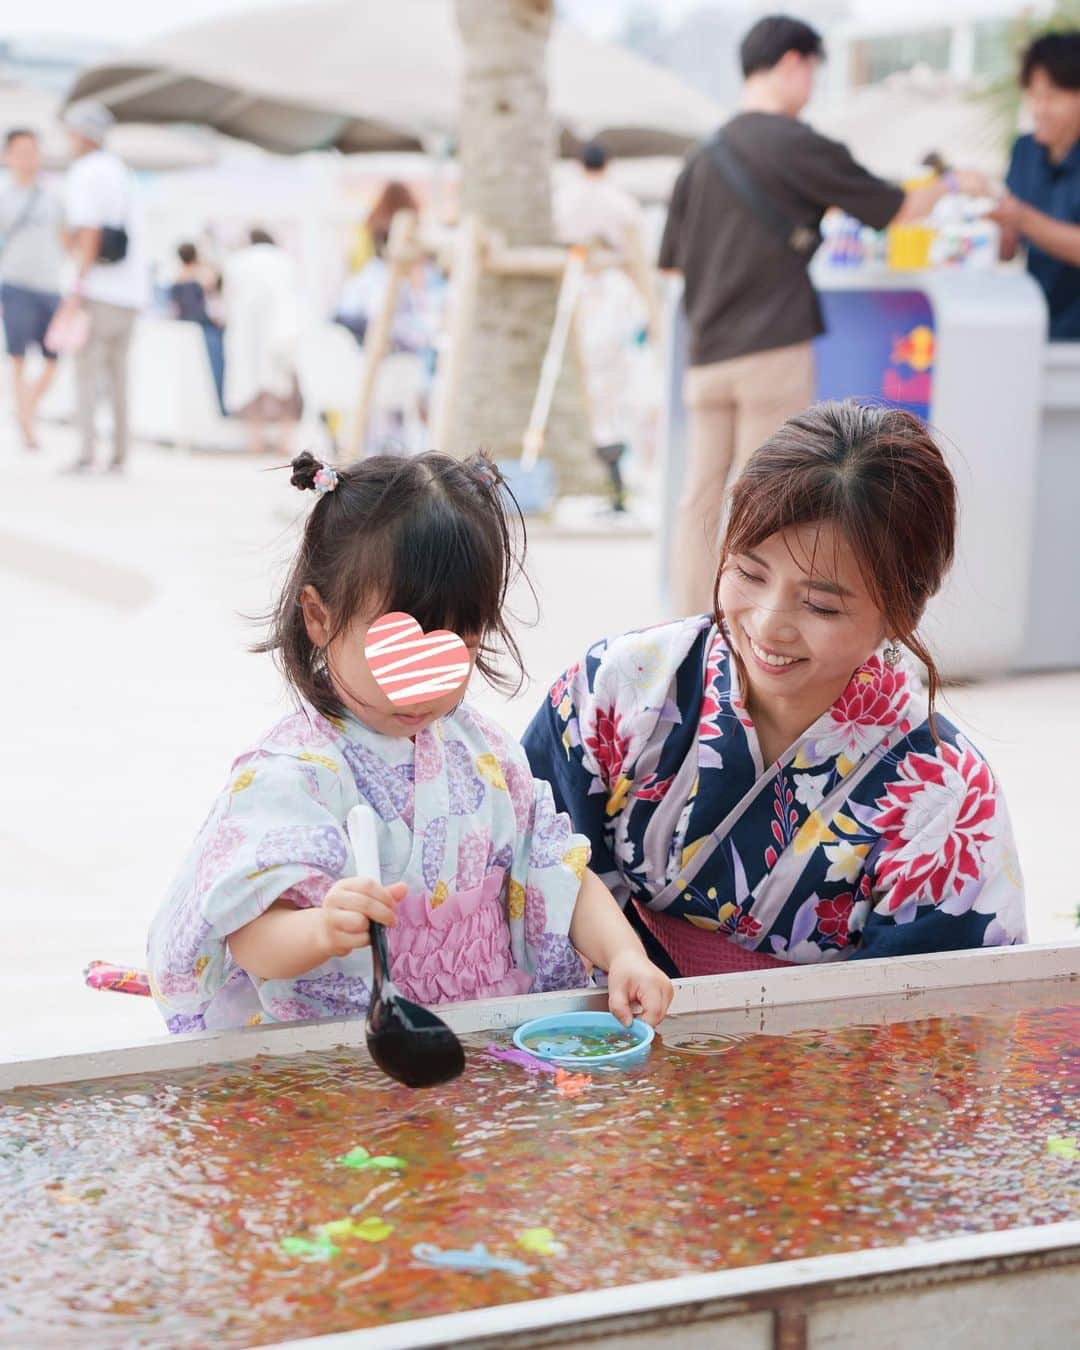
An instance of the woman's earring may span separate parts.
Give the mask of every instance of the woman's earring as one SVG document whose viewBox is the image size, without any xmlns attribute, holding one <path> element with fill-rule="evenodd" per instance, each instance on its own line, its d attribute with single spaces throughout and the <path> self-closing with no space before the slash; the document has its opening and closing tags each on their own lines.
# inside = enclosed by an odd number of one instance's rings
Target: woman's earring
<svg viewBox="0 0 1080 1350">
<path fill-rule="evenodd" d="M 891 639 L 886 645 L 883 652 L 883 657 L 885 664 L 891 668 L 896 667 L 900 662 L 902 655 L 902 650 L 899 642 L 895 639 Z"/>
</svg>

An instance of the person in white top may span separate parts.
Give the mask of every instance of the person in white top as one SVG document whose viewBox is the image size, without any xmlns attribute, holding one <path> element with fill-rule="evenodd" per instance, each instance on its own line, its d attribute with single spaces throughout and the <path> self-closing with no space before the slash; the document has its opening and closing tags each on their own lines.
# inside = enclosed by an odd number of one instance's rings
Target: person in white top
<svg viewBox="0 0 1080 1350">
<path fill-rule="evenodd" d="M 58 197 L 42 179 L 40 145 L 36 133 L 27 127 L 8 130 L 4 144 L 4 163 L 9 177 L 0 191 L 0 304 L 6 345 L 13 371 L 16 416 L 26 448 L 37 450 L 35 419 L 37 407 L 52 382 L 56 368 L 56 354 L 47 343 L 48 330 L 60 301 L 59 291 L 62 261 L 61 228 L 62 213 Z M 29 379 L 26 368 L 27 349 L 37 345 L 44 359 L 35 379 Z"/>
<path fill-rule="evenodd" d="M 91 469 L 94 461 L 94 416 L 98 390 L 103 376 L 113 418 L 113 455 L 109 467 L 112 472 L 122 471 L 128 455 L 128 356 L 136 316 L 149 300 L 149 275 L 143 250 L 143 227 L 137 187 L 133 175 L 118 157 L 104 148 L 107 134 L 115 119 L 103 105 L 89 99 L 73 103 L 63 115 L 74 157 L 65 182 L 66 241 L 75 273 L 62 308 L 86 307 L 90 335 L 76 355 L 77 408 L 81 451 L 71 470 L 79 473 Z"/>
<path fill-rule="evenodd" d="M 226 260 L 222 288 L 226 313 L 225 342 L 225 404 L 229 413 L 246 421 L 250 451 L 255 454 L 274 453 L 289 457 L 292 437 L 303 408 L 297 372 L 300 305 L 300 279 L 294 259 L 264 229 L 256 228 L 249 231 L 249 246 L 239 249 Z"/>
<path fill-rule="evenodd" d="M 595 453 L 608 468 L 613 480 L 612 506 L 617 513 L 624 509 L 620 459 L 632 444 L 649 460 L 651 435 L 659 405 L 659 382 L 650 353 L 639 341 L 644 333 L 657 331 L 655 283 L 644 249 L 644 214 L 638 202 L 609 177 L 607 152 L 599 142 L 590 142 L 583 147 L 580 172 L 558 188 L 552 203 L 556 236 L 561 243 L 603 248 L 614 255 L 613 266 L 589 266 L 580 299 L 578 337 L 585 375 L 588 410 Z"/>
<path fill-rule="evenodd" d="M 588 142 L 581 151 L 581 171 L 559 188 L 553 202 L 556 237 L 563 243 L 601 244 L 621 255 L 628 251 L 631 232 L 643 230 L 643 212 L 635 198 L 615 183 L 608 172 L 608 153 L 600 142 Z"/>
</svg>

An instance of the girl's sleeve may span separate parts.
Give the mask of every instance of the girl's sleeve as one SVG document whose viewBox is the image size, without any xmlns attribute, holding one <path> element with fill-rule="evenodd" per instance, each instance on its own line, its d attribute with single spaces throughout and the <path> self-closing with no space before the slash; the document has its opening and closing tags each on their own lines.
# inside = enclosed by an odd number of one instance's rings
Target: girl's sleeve
<svg viewBox="0 0 1080 1350">
<path fill-rule="evenodd" d="M 884 801 L 888 826 L 868 868 L 871 906 L 860 941 L 850 960 L 1020 944 L 1028 940 L 1023 882 L 1005 798 L 986 764 L 963 741 L 957 746 L 944 745 L 936 756 L 912 756 L 941 802 L 939 815 L 922 815 L 912 790 L 914 774 L 891 786 Z M 943 778 L 924 767 L 943 758 L 952 772 Z M 909 823 L 914 815 L 920 826 L 913 832 Z"/>
<path fill-rule="evenodd" d="M 195 1029 L 207 1006 L 236 969 L 227 946 L 227 937 L 266 911 L 275 901 L 284 898 L 300 907 L 320 904 L 334 881 L 348 873 L 352 856 L 337 812 L 330 806 L 338 796 L 330 759 L 324 767 L 279 754 L 257 754 L 237 762 L 230 781 L 199 834 L 151 928 L 148 949 L 152 992 L 171 1029 Z"/>
<path fill-rule="evenodd" d="M 569 815 L 558 810 L 549 783 L 532 775 L 522 747 L 509 742 L 504 749 L 504 771 L 516 821 L 512 854 L 508 861 L 507 901 L 512 953 L 517 966 L 533 976 L 533 992 L 582 987 L 588 981 L 585 968 L 569 937 L 572 917 L 590 855 L 590 842 L 583 833 L 575 833 Z"/>
</svg>

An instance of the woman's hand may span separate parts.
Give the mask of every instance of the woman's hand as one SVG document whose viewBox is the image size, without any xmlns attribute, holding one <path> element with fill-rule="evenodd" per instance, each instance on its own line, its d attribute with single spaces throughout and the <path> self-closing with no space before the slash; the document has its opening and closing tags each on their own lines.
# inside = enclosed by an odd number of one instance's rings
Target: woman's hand
<svg viewBox="0 0 1080 1350">
<path fill-rule="evenodd" d="M 386 886 L 367 878 L 353 877 L 336 882 L 327 893 L 320 908 L 314 912 L 319 944 L 326 953 L 326 958 L 347 956 L 351 951 L 370 945 L 370 924 L 373 920 L 391 928 L 396 924 L 396 906 L 407 892 L 406 884 L 401 882 Z"/>
<path fill-rule="evenodd" d="M 637 1015 L 653 1027 L 657 1026 L 666 1014 L 674 996 L 674 987 L 669 977 L 650 961 L 641 946 L 627 946 L 616 953 L 608 971 L 609 1010 L 624 1025 L 630 1025 L 632 1016 Z"/>
</svg>

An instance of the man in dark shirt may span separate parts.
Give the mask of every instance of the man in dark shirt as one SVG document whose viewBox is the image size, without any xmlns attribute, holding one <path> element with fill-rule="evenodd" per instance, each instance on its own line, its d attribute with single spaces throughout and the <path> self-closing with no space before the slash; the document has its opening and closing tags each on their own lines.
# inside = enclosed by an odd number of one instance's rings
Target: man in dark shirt
<svg viewBox="0 0 1080 1350">
<path fill-rule="evenodd" d="M 805 234 L 817 230 L 825 209 L 835 205 L 877 229 L 893 221 L 921 219 L 951 187 L 985 190 L 980 175 L 952 175 L 907 194 L 861 168 L 844 146 L 820 135 L 797 118 L 810 98 L 816 69 L 825 55 L 820 34 L 800 20 L 775 15 L 761 20 L 745 36 L 739 52 L 745 79 L 742 110 L 720 132 L 724 145 L 774 209 L 772 227 L 715 164 L 707 146 L 694 150 L 675 184 L 660 253 L 660 267 L 682 271 L 690 334 L 690 365 L 683 388 L 690 424 L 689 457 L 672 557 L 673 598 L 681 614 L 711 611 L 723 493 L 733 460 L 737 467 L 788 418 L 813 401 L 814 378 L 811 340 L 824 330 L 820 310 L 807 270 L 810 253 L 797 251 L 775 225 L 777 214 Z"/>
<path fill-rule="evenodd" d="M 1003 228 L 1002 251 L 1005 258 L 1013 257 L 1021 239 L 1027 243 L 1027 269 L 1047 294 L 1050 340 L 1080 341 L 1080 30 L 1045 35 L 1032 43 L 1023 56 L 1020 78 L 1034 122 L 1034 134 L 1021 136 L 1015 143 L 1006 181 L 1009 192 L 992 215 Z"/>
</svg>

